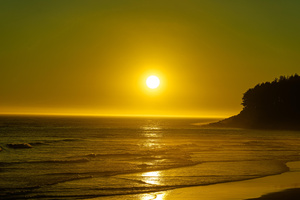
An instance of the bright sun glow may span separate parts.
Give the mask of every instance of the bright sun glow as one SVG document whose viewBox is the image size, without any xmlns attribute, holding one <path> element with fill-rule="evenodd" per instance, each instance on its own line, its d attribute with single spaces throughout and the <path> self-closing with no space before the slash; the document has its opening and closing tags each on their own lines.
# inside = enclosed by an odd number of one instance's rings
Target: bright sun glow
<svg viewBox="0 0 300 200">
<path fill-rule="evenodd" d="M 158 77 L 153 75 L 151 76 L 149 76 L 146 81 L 147 86 L 152 89 L 153 89 L 157 88 L 160 84 L 160 81 Z"/>
</svg>

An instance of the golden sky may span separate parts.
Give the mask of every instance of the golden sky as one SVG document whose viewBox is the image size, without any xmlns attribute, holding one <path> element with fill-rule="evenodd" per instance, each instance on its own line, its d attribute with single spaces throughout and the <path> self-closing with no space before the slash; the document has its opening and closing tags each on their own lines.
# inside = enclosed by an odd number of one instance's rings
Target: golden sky
<svg viewBox="0 0 300 200">
<path fill-rule="evenodd" d="M 1 0 L 0 8 L 0 113 L 46 113 L 69 114 L 132 115 L 220 116 L 224 117 L 236 114 L 241 110 L 241 99 L 244 92 L 258 83 L 271 80 L 282 75 L 300 74 L 299 62 L 300 58 L 300 1 L 254 0 L 249 1 L 231 0 L 171 0 L 44 0 Z M 144 85 L 148 75 L 157 75 L 161 82 L 159 88 L 151 90 Z"/>
</svg>

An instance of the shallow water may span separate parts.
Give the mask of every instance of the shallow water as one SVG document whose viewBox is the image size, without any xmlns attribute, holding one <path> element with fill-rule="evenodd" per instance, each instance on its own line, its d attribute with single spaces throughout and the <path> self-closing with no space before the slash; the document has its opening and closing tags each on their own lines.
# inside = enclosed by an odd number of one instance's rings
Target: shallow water
<svg viewBox="0 0 300 200">
<path fill-rule="evenodd" d="M 3 149 L 0 153 L 0 191 L 0 199 L 24 199 L 28 198 L 51 199 L 81 199 L 129 194 L 140 194 L 189 186 L 204 185 L 248 179 L 274 174 L 278 174 L 288 170 L 284 162 L 299 160 L 300 150 L 299 144 L 300 138 L 300 132 L 284 131 L 260 131 L 237 129 L 204 129 L 197 125 L 213 119 L 143 118 L 64 117 L 50 117 L 0 116 L 0 145 Z"/>
</svg>

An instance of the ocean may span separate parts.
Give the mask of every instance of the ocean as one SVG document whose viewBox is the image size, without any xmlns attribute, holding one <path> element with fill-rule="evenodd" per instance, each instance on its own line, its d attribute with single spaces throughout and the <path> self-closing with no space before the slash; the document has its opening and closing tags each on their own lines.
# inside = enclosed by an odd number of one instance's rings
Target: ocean
<svg viewBox="0 0 300 200">
<path fill-rule="evenodd" d="M 2 115 L 0 121 L 0 199 L 90 199 L 94 198 L 101 199 L 120 199 L 129 194 L 143 195 L 147 193 L 186 187 L 206 185 L 250 179 L 282 173 L 289 170 L 285 163 L 300 160 L 300 131 L 282 131 L 231 129 L 202 128 L 201 125 L 218 119 L 134 117 L 93 117 L 39 116 L 24 116 Z"/>
</svg>

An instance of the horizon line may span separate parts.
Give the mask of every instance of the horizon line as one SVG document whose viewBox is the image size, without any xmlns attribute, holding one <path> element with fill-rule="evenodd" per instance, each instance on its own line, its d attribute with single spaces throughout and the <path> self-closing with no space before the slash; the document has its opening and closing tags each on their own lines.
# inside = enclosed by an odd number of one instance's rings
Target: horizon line
<svg viewBox="0 0 300 200">
<path fill-rule="evenodd" d="M 132 117 L 132 118 L 136 117 L 140 117 L 160 118 L 202 118 L 221 119 L 228 118 L 228 116 L 210 116 L 190 115 L 151 115 L 143 114 L 145 115 L 139 114 L 100 114 L 82 113 L 0 113 L 0 116 L 10 115 L 11 116 L 58 116 L 83 117 Z"/>
</svg>

